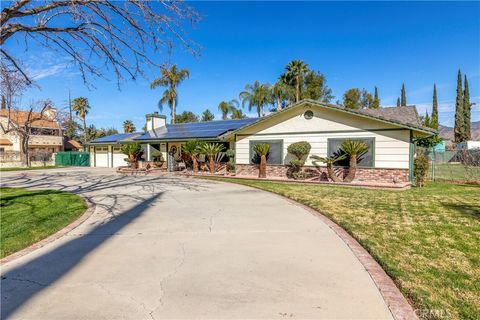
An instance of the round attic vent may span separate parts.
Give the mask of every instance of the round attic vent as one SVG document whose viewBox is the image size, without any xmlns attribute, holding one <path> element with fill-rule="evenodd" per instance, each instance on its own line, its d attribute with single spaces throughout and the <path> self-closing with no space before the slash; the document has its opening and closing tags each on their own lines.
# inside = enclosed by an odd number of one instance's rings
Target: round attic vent
<svg viewBox="0 0 480 320">
<path fill-rule="evenodd" d="M 314 114 L 313 115 L 313 111 L 309 110 L 307 110 L 304 114 L 305 119 L 309 120 L 312 119 Z"/>
</svg>

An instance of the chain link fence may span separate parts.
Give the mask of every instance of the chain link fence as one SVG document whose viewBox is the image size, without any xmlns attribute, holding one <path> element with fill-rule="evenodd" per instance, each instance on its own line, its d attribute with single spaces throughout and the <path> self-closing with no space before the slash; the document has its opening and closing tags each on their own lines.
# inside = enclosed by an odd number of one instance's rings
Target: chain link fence
<svg viewBox="0 0 480 320">
<path fill-rule="evenodd" d="M 436 151 L 432 149 L 417 148 L 417 153 L 424 152 L 429 157 L 430 161 L 429 179 L 433 181 L 447 182 L 480 184 L 480 149 L 466 150 L 456 150 Z"/>
</svg>

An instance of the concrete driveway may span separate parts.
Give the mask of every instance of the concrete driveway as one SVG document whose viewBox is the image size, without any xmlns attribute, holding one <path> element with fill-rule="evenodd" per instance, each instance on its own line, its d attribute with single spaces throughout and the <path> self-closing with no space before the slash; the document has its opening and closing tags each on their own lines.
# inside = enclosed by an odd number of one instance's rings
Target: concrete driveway
<svg viewBox="0 0 480 320">
<path fill-rule="evenodd" d="M 2 173 L 2 186 L 11 186 L 67 190 L 90 198 L 97 206 L 93 215 L 84 223 L 60 239 L 2 266 L 1 303 L 2 318 L 29 319 L 316 319 L 390 319 L 391 313 L 369 275 L 344 242 L 319 219 L 304 209 L 272 194 L 240 186 L 194 179 L 151 175 L 142 177 L 120 176 L 107 169 L 86 168 Z"/>
</svg>

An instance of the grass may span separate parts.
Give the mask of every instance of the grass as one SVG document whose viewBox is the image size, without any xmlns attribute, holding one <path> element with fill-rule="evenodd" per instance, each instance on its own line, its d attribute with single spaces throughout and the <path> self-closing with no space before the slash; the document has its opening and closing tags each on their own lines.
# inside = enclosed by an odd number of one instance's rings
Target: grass
<svg viewBox="0 0 480 320">
<path fill-rule="evenodd" d="M 431 183 L 424 188 L 414 188 L 404 191 L 369 189 L 249 180 L 218 178 L 210 178 L 250 186 L 280 194 L 316 209 L 340 225 L 359 241 L 383 267 L 413 304 L 416 309 L 421 309 L 419 314 L 430 319 L 478 319 L 480 310 L 480 187 L 471 185 L 459 185 Z"/>
<path fill-rule="evenodd" d="M 63 168 L 65 166 L 39 166 L 37 167 L 20 167 L 4 168 L 0 168 L 0 172 L 15 171 L 34 170 L 53 169 L 59 168 Z"/>
<path fill-rule="evenodd" d="M 22 249 L 54 233 L 69 224 L 82 214 L 87 208 L 85 201 L 79 196 L 65 192 L 50 190 L 28 190 L 20 188 L 0 188 L 0 223 L 1 231 L 0 238 L 1 242 L 0 249 L 0 257 L 4 257 Z"/>
</svg>

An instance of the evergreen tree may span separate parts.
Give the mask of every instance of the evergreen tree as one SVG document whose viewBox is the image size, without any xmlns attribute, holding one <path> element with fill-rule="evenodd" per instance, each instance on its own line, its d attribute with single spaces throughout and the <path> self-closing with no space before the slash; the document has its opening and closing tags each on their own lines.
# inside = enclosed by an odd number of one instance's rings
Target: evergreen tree
<svg viewBox="0 0 480 320">
<path fill-rule="evenodd" d="M 457 143 L 462 142 L 464 137 L 465 127 L 464 117 L 463 102 L 462 79 L 461 71 L 459 69 L 457 77 L 457 91 L 455 109 L 455 118 L 454 137 L 454 141 Z"/>
<path fill-rule="evenodd" d="M 209 121 L 213 121 L 214 119 L 214 114 L 208 109 L 206 109 L 202 114 L 201 122 L 202 121 L 204 122 Z"/>
<path fill-rule="evenodd" d="M 404 83 L 402 83 L 401 96 L 401 106 L 407 106 L 406 96 L 406 92 Z"/>
<path fill-rule="evenodd" d="M 431 119 L 428 113 L 428 112 L 427 110 L 423 120 L 423 125 L 427 127 L 431 127 L 432 124 Z"/>
<path fill-rule="evenodd" d="M 344 93 L 343 98 L 343 104 L 345 108 L 350 109 L 360 109 L 361 107 L 361 102 L 362 92 L 357 88 L 351 88 Z"/>
<path fill-rule="evenodd" d="M 463 140 L 471 140 L 471 107 L 468 81 L 466 75 L 464 77 L 464 83 L 463 102 L 464 124 L 464 129 Z"/>
<path fill-rule="evenodd" d="M 431 126 L 433 129 L 437 129 L 437 131 L 439 126 L 438 111 L 438 106 L 437 95 L 436 84 L 434 84 L 433 95 L 432 107 Z"/>
<path fill-rule="evenodd" d="M 396 106 L 399 107 L 401 106 L 400 99 L 401 98 L 397 98 L 397 101 Z"/>
<path fill-rule="evenodd" d="M 373 102 L 371 106 L 371 109 L 378 109 L 380 106 L 380 101 L 378 95 L 378 90 L 376 86 L 375 85 L 374 91 L 374 95 Z"/>
</svg>

